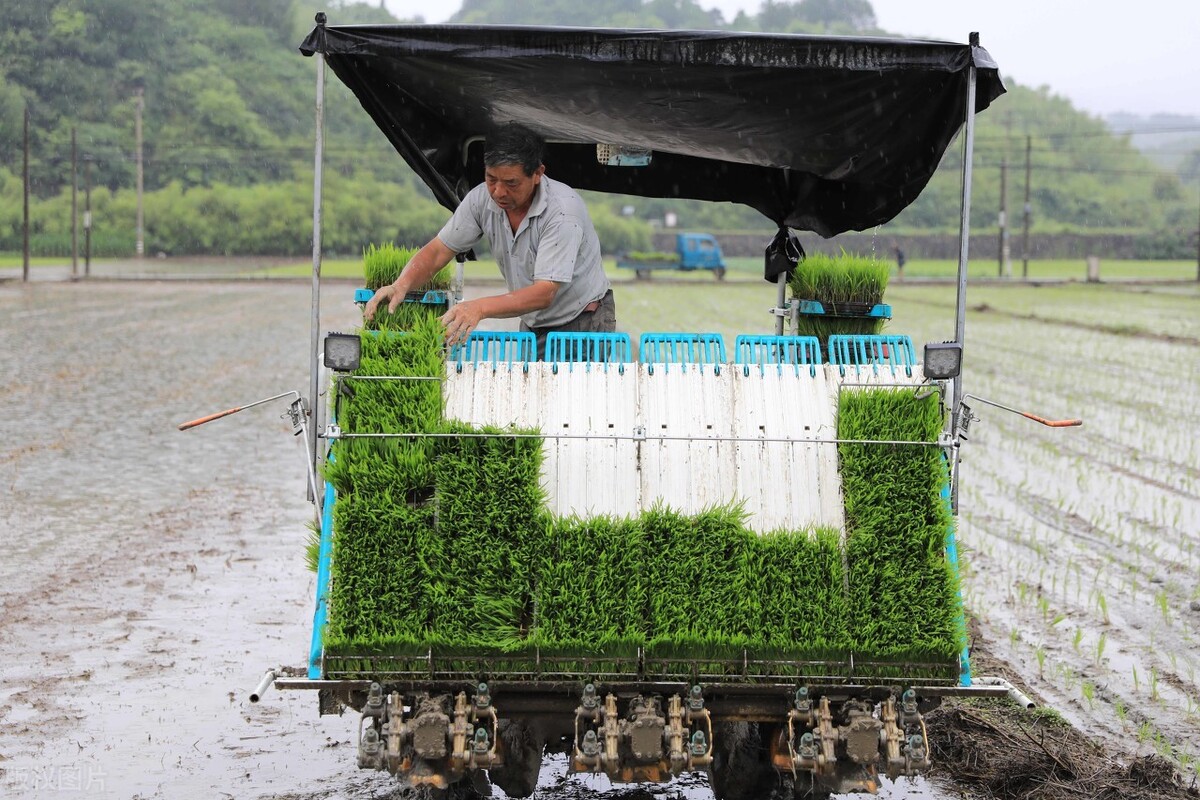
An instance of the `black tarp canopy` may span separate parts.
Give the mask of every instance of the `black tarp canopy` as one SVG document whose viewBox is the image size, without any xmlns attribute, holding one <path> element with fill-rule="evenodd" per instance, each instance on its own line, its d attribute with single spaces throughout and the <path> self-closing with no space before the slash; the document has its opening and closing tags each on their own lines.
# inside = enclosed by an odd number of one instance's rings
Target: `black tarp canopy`
<svg viewBox="0 0 1200 800">
<path fill-rule="evenodd" d="M 994 60 L 979 46 L 919 40 L 710 32 L 499 26 L 317 26 L 299 47 L 304 54 L 323 53 L 335 74 L 351 89 L 393 145 L 447 208 L 453 209 L 468 189 L 482 180 L 482 149 L 489 130 L 515 120 L 547 138 L 546 173 L 576 188 L 654 197 L 676 197 L 744 203 L 781 225 L 831 236 L 843 231 L 867 229 L 892 219 L 921 193 L 965 118 L 969 66 L 977 67 L 976 113 L 1004 92 Z M 597 143 L 652 151 L 648 167 L 608 166 L 597 160 Z"/>
</svg>

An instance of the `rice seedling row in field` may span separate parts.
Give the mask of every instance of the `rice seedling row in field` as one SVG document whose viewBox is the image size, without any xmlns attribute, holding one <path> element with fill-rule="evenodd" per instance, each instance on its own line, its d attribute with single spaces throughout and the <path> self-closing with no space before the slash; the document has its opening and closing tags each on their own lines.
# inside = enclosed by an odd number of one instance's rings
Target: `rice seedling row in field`
<svg viewBox="0 0 1200 800">
<path fill-rule="evenodd" d="M 967 369 L 972 381 L 966 390 L 1039 414 L 1084 417 L 1085 426 L 1070 432 L 1047 431 L 1002 413 L 984 412 L 963 455 L 963 541 L 988 569 L 974 573 L 968 595 L 986 622 L 1006 630 L 1045 631 L 1042 643 L 1065 668 L 1044 670 L 1046 684 L 1065 690 L 1070 669 L 1106 691 L 1096 693 L 1095 712 L 1103 715 L 1109 694 L 1167 719 L 1185 719 L 1188 699 L 1198 692 L 1192 661 L 1199 621 L 1189 605 L 1200 567 L 1200 484 L 1196 471 L 1200 418 L 1178 402 L 1200 388 L 1188 364 L 1195 359 L 1195 345 L 1126 335 L 1110 330 L 1128 321 L 1138 329 L 1167 334 L 1176 329 L 1156 296 L 1133 308 L 1128 293 L 1108 302 L 1105 290 L 1073 292 L 1065 290 L 1045 295 L 1037 316 L 1092 323 L 1107 318 L 1109 330 L 1087 329 L 985 313 L 969 316 Z M 1034 575 L 1054 615 L 1065 614 L 1081 632 L 1077 641 L 1070 627 L 1044 628 L 1044 611 L 1032 600 L 1001 606 L 986 601 Z M 1166 728 L 1178 753 L 1200 751 L 1195 725 Z M 992 306 L 1008 292 L 988 289 L 975 294 Z M 1031 672 L 1036 670 L 1036 650 L 1023 651 Z M 1164 676 L 1150 692 L 1150 674 Z"/>
</svg>

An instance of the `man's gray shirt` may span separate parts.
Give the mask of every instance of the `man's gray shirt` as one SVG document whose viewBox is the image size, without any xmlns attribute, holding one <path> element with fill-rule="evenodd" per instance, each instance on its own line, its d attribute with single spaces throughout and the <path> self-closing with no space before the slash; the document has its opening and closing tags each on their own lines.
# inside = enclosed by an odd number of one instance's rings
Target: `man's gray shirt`
<svg viewBox="0 0 1200 800">
<path fill-rule="evenodd" d="M 468 193 L 437 237 L 456 254 L 471 249 L 485 235 L 510 292 L 524 288 L 539 280 L 549 280 L 560 284 L 555 299 L 548 308 L 522 315 L 522 320 L 531 328 L 551 327 L 569 322 L 579 315 L 586 305 L 603 297 L 611 287 L 602 267 L 600 245 L 583 200 L 572 188 L 543 175 L 525 218 L 514 234 L 503 209 L 492 201 L 485 184 L 478 185 Z"/>
</svg>

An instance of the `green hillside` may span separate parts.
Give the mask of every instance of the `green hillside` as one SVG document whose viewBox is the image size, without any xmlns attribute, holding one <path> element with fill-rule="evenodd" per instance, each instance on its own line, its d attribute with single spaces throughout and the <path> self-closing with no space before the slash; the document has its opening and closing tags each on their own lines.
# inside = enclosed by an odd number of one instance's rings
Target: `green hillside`
<svg viewBox="0 0 1200 800">
<path fill-rule="evenodd" d="M 43 0 L 8 4 L 0 36 L 0 252 L 20 249 L 22 132 L 25 108 L 30 116 L 33 252 L 60 255 L 69 249 L 70 136 L 77 130 L 80 182 L 86 169 L 92 182 L 96 253 L 103 256 L 130 253 L 133 246 L 135 168 L 134 122 L 139 91 L 143 97 L 147 249 L 172 253 L 245 253 L 300 254 L 307 250 L 312 166 L 314 64 L 296 51 L 317 9 L 326 8 L 334 24 L 395 21 L 379 4 L 305 0 Z M 1025 136 L 1032 136 L 1034 231 L 1085 230 L 1194 231 L 1195 197 L 1177 173 L 1165 172 L 1131 144 L 1045 87 L 1034 89 L 1009 84 L 1010 92 L 980 117 L 977 131 L 975 217 L 980 227 L 995 226 L 1001 158 L 1009 158 L 1009 209 L 1015 219 L 1022 203 Z M 327 98 L 328 247 L 332 252 L 353 253 L 370 241 L 420 242 L 435 232 L 446 216 L 373 126 L 347 90 L 331 75 Z M 812 0 L 764 4 L 758 13 L 726 20 L 692 0 L 607 0 L 586 4 L 557 0 L 467 0 L 452 21 L 727 29 L 881 35 L 869 0 Z M 672 210 L 683 226 L 715 230 L 765 230 L 767 222 L 751 209 L 686 201 L 636 199 L 597 195 L 591 198 L 607 249 L 646 241 L 650 221 Z M 899 229 L 950 230 L 957 226 L 959 149 L 954 145 L 924 196 L 890 226 Z M 633 219 L 619 213 L 628 203 L 636 206 Z"/>
</svg>

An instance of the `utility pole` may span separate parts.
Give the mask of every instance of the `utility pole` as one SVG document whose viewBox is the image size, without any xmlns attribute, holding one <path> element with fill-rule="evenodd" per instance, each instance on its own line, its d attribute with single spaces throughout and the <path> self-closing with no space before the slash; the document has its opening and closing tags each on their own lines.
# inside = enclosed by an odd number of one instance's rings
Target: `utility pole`
<svg viewBox="0 0 1200 800">
<path fill-rule="evenodd" d="M 998 272 L 1000 277 L 1004 277 L 1011 272 L 1010 263 L 1010 250 L 1007 211 L 1007 175 L 1008 167 L 1007 156 L 1002 158 L 1001 167 L 999 226 L 999 243 Z"/>
<path fill-rule="evenodd" d="M 1029 242 L 1032 210 L 1030 197 L 1031 187 L 1031 135 L 1026 135 L 1024 203 L 1023 210 L 1023 278 L 1028 278 L 1029 260 Z"/>
<path fill-rule="evenodd" d="M 23 273 L 23 281 L 28 281 L 30 276 L 30 218 L 29 199 L 31 186 L 30 181 L 30 114 L 28 105 L 26 105 L 24 112 L 23 134 L 24 138 L 23 155 Z"/>
<path fill-rule="evenodd" d="M 92 160 L 91 156 L 86 156 L 84 160 L 85 168 L 85 207 L 84 216 L 85 248 L 84 277 L 90 277 L 91 243 L 92 218 L 91 213 L 91 170 Z"/>
<path fill-rule="evenodd" d="M 141 259 L 144 255 L 144 224 L 143 201 L 144 178 L 143 157 L 143 137 L 142 120 L 144 108 L 144 88 L 139 86 L 135 93 L 135 129 L 136 163 L 136 256 Z"/>
<path fill-rule="evenodd" d="M 76 128 L 72 125 L 71 134 L 71 181 L 72 185 L 71 202 L 71 231 L 72 265 L 71 275 L 73 280 L 78 278 L 78 215 L 77 198 L 78 190 L 77 147 Z"/>
</svg>

